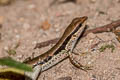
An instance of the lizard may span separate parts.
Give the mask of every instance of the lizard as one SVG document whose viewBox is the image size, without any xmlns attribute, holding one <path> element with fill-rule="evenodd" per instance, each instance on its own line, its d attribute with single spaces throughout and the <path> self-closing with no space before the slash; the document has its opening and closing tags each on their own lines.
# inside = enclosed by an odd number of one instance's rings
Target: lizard
<svg viewBox="0 0 120 80">
<path fill-rule="evenodd" d="M 42 57 L 46 58 L 42 61 L 37 61 L 39 62 L 34 65 L 35 74 L 31 76 L 35 76 L 39 74 L 39 73 L 44 71 L 48 69 L 62 61 L 68 57 L 71 58 L 70 56 L 72 52 L 73 54 L 73 50 L 81 36 L 85 29 L 85 25 L 87 18 L 85 15 L 84 17 L 80 17 L 73 19 L 73 21 L 71 23 L 66 29 L 63 35 L 56 45 L 54 46 L 49 50 L 47 51 L 53 51 L 52 53 L 48 53 L 48 52 L 41 55 L 31 60 L 39 59 L 37 58 L 44 58 Z M 72 59 L 70 59 L 71 63 L 77 67 L 83 67 L 82 65 L 75 61 L 72 61 Z M 48 60 L 48 55 L 50 55 L 50 54 L 54 55 L 49 59 Z M 84 69 L 86 68 L 81 68 Z M 86 69 L 88 69 L 87 67 Z M 36 80 L 36 78 L 34 79 Z"/>
<path fill-rule="evenodd" d="M 56 54 L 53 55 L 51 60 L 48 60 L 47 64 L 46 62 L 44 63 L 45 64 L 41 63 L 41 61 L 35 64 L 34 66 L 35 66 L 40 64 L 44 64 L 42 66 L 42 69 L 43 71 L 49 69 L 50 67 L 51 65 L 51 67 L 56 64 L 65 59 L 68 57 L 69 57 L 71 63 L 75 66 L 79 68 L 80 66 L 82 70 L 83 69 L 84 70 L 89 68 L 90 67 L 85 67 L 83 66 L 75 60 L 73 59 L 71 53 L 77 54 L 73 52 L 73 50 L 81 37 L 83 32 L 84 32 L 86 25 L 85 26 L 87 18 L 88 17 L 79 17 L 81 18 L 76 18 L 71 22 L 74 23 L 72 22 L 78 19 L 78 21 L 82 22 L 78 24 L 80 25 L 76 25 L 77 27 L 74 31 L 70 36 L 70 38 L 67 43 L 64 49 L 62 49 L 55 55 Z M 83 19 L 83 21 L 79 21 L 82 20 Z M 61 47 L 63 47 L 62 45 Z"/>
<path fill-rule="evenodd" d="M 60 39 L 51 49 L 44 53 L 39 55 L 40 56 L 35 57 L 32 59 L 30 59 L 23 61 L 24 63 L 31 64 L 35 63 L 36 61 L 39 62 L 39 60 L 43 60 L 42 63 L 43 61 L 46 62 L 52 58 L 52 56 L 57 54 L 62 50 L 67 50 L 68 52 L 68 49 L 72 51 L 75 46 L 74 44 L 74 46 L 72 45 L 72 49 L 70 48 L 71 46 L 71 42 L 72 43 L 74 42 L 75 44 L 79 36 L 80 35 L 81 35 L 82 32 L 83 30 L 84 32 L 85 26 L 85 25 L 87 18 L 86 16 L 82 17 L 78 17 L 72 20 L 71 24 L 69 25 L 68 26 L 64 32 L 61 38 Z M 79 32 L 81 32 L 80 34 L 77 34 Z M 69 45 L 70 47 L 68 48 Z"/>
</svg>

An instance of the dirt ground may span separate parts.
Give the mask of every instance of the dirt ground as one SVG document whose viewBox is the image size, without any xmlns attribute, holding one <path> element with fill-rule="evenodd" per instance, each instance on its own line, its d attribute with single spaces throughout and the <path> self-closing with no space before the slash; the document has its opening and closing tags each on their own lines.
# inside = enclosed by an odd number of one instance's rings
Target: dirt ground
<svg viewBox="0 0 120 80">
<path fill-rule="evenodd" d="M 32 53 L 35 52 L 34 56 L 36 56 L 40 54 L 45 52 L 53 46 L 51 45 L 49 46 L 44 48 L 38 49 L 33 49 L 37 43 L 53 39 L 61 36 L 65 29 L 69 24 L 72 20 L 73 18 L 83 16 L 88 16 L 88 20 L 87 25 L 89 25 L 89 29 L 90 29 L 102 26 L 111 22 L 119 19 L 120 17 L 120 0 L 78 0 L 75 2 L 73 2 L 69 0 L 58 0 L 54 3 L 52 3 L 56 0 L 15 0 L 17 1 L 13 1 L 10 5 L 2 6 L 0 6 L 0 32 L 1 36 L 0 37 L 0 57 L 10 56 L 19 61 L 23 61 L 26 58 L 33 55 Z M 120 56 L 119 52 L 120 48 L 120 44 L 116 38 L 115 34 L 111 32 L 105 32 L 103 33 L 95 34 L 91 33 L 89 34 L 85 37 L 81 39 L 77 46 L 75 50 L 75 52 L 79 53 L 80 56 L 78 56 L 74 55 L 75 59 L 84 65 L 91 66 L 92 70 L 90 70 L 86 72 L 75 67 L 70 63 L 69 59 L 64 60 L 64 61 L 50 69 L 44 72 L 39 76 L 39 80 L 116 80 L 120 80 Z M 112 48 L 107 48 L 102 52 L 101 53 L 100 48 L 105 45 L 112 45 L 114 46 L 114 50 L 112 52 Z M 13 55 L 7 52 L 9 50 L 15 48 L 16 53 L 16 54 Z M 17 48 L 14 47 L 18 44 Z M 69 77 L 64 79 L 63 79 L 64 77 Z"/>
</svg>

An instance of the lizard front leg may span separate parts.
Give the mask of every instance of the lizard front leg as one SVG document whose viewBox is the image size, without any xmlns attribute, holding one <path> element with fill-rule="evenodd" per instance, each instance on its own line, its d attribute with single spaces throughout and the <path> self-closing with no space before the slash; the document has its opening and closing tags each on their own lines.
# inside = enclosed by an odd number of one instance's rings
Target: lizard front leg
<svg viewBox="0 0 120 80">
<path fill-rule="evenodd" d="M 80 54 L 76 53 L 72 52 L 73 53 L 69 52 L 69 56 L 68 57 L 71 63 L 72 64 L 76 67 L 87 72 L 87 70 L 92 70 L 91 67 L 92 66 L 83 65 L 78 61 L 74 58 L 76 57 L 73 57 L 73 54 L 78 55 Z"/>
</svg>

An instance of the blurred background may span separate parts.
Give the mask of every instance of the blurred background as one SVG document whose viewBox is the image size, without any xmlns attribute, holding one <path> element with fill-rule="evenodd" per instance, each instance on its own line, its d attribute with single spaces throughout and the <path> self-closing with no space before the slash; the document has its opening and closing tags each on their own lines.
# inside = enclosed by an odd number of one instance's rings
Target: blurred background
<svg viewBox="0 0 120 80">
<path fill-rule="evenodd" d="M 32 53 L 33 49 L 36 44 L 36 43 L 41 42 L 55 38 L 60 37 L 64 31 L 67 26 L 69 25 L 73 18 L 83 16 L 88 16 L 88 20 L 87 25 L 89 25 L 89 29 L 96 28 L 94 27 L 99 27 L 112 22 L 113 21 L 118 20 L 120 17 L 120 0 L 0 0 L 0 57 L 9 56 L 11 56 L 17 60 L 21 61 L 25 59 L 27 57 L 32 55 Z M 41 50 L 42 53 L 46 51 L 45 50 Z M 11 52 L 8 51 L 10 50 Z M 12 52 L 11 50 L 12 48 Z"/>
</svg>

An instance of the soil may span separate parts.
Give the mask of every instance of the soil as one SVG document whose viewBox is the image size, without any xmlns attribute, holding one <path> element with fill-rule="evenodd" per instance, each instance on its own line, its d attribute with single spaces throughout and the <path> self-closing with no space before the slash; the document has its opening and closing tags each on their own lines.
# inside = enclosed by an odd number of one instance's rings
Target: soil
<svg viewBox="0 0 120 80">
<path fill-rule="evenodd" d="M 36 56 L 45 52 L 52 47 L 52 45 L 39 49 L 33 49 L 37 43 L 42 42 L 56 38 L 61 36 L 67 26 L 69 25 L 73 18 L 83 16 L 88 16 L 88 20 L 87 25 L 90 27 L 87 29 L 90 29 L 102 26 L 111 22 L 119 19 L 120 17 L 120 0 L 76 0 L 75 2 L 71 0 L 57 0 L 54 2 L 55 0 L 16 0 L 12 2 L 10 3 L 12 4 L 5 5 L 1 5 L 0 8 L 0 57 L 3 57 L 10 56 L 16 60 L 21 61 L 21 62 L 25 59 L 30 56 Z M 120 48 L 120 44 L 118 40 L 117 41 L 116 36 L 114 33 L 110 32 L 105 32 L 103 33 L 95 34 L 91 33 L 87 35 L 88 36 L 82 38 L 75 48 L 75 52 L 80 54 L 79 55 L 81 56 L 77 56 L 73 54 L 76 60 L 85 66 L 91 66 L 91 70 L 86 71 L 79 69 L 75 67 L 70 63 L 69 59 L 64 60 L 64 61 L 50 69 L 44 72 L 39 76 L 39 80 L 66 80 L 68 79 L 62 79 L 68 77 L 69 79 L 67 80 L 78 80 L 120 80 L 120 56 L 119 52 Z M 100 48 L 106 45 L 110 45 L 114 46 L 114 50 L 112 51 L 113 47 L 109 47 L 104 50 L 101 53 Z M 13 50 L 13 53 L 10 53 L 9 50 Z M 14 53 L 13 55 L 14 51 L 15 49 L 15 55 Z M 35 52 L 34 54 L 32 53 Z"/>
</svg>

